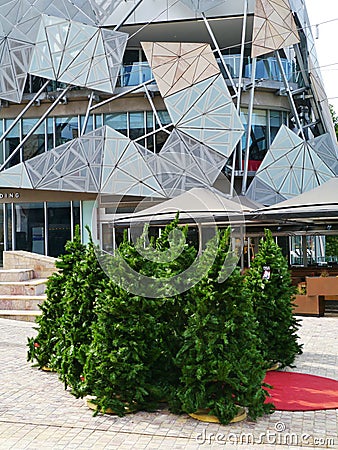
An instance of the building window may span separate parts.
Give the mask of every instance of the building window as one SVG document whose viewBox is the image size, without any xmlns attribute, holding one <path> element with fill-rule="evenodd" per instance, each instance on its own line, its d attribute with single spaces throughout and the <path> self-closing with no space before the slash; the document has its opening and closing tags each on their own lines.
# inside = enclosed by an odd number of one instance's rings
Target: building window
<svg viewBox="0 0 338 450">
<path fill-rule="evenodd" d="M 9 203 L 5 204 L 5 225 L 6 245 L 6 249 L 4 250 L 13 250 L 12 240 L 13 222 L 12 218 L 13 218 L 12 212 L 13 204 Z"/>
<path fill-rule="evenodd" d="M 92 115 L 89 115 L 88 118 L 86 125 L 86 130 L 85 128 L 84 133 L 82 133 L 82 131 L 84 124 L 85 120 L 85 116 L 81 115 L 80 118 L 80 130 L 82 134 L 84 134 L 88 133 L 94 130 L 94 119 Z"/>
<path fill-rule="evenodd" d="M 44 203 L 14 203 L 15 212 L 14 216 L 15 224 L 14 228 L 15 230 L 14 234 L 15 250 L 23 250 L 35 253 L 44 254 L 45 252 L 45 232 L 44 209 Z"/>
<path fill-rule="evenodd" d="M 47 150 L 50 150 L 54 148 L 55 147 L 54 140 L 54 122 L 53 118 L 47 118 Z"/>
<path fill-rule="evenodd" d="M 106 114 L 104 116 L 104 125 L 106 125 L 114 129 L 120 133 L 126 136 L 128 136 L 128 130 L 127 113 L 125 112 L 120 112 L 122 113 L 118 113 Z"/>
<path fill-rule="evenodd" d="M 253 110 L 252 117 L 252 121 L 250 137 L 249 156 L 249 160 L 262 161 L 266 153 L 267 149 L 267 132 L 268 128 L 267 123 L 267 110 Z M 245 132 L 242 138 L 242 147 L 244 154 L 246 150 L 247 130 L 248 111 L 245 108 L 241 112 L 241 116 L 244 124 Z"/>
<path fill-rule="evenodd" d="M 275 111 L 271 110 L 270 113 L 270 119 L 269 136 L 270 144 L 271 144 L 276 136 L 279 129 L 282 124 L 288 125 L 287 124 L 287 116 L 286 112 L 282 111 Z"/>
<path fill-rule="evenodd" d="M 77 138 L 79 135 L 79 123 L 77 115 L 76 117 L 59 117 L 55 119 L 55 146 L 58 146 L 70 141 L 71 140 Z"/>
<path fill-rule="evenodd" d="M 145 135 L 145 124 L 144 113 L 142 112 L 130 112 L 129 115 L 129 136 L 131 140 L 134 140 L 140 137 Z M 144 145 L 144 140 L 141 140 L 137 142 L 140 143 L 138 144 Z"/>
<path fill-rule="evenodd" d="M 43 122 L 34 132 L 28 139 L 25 143 L 23 147 L 23 160 L 27 160 L 44 152 L 45 150 L 45 141 L 46 143 L 45 134 L 45 122 Z M 23 139 L 37 123 L 39 119 L 35 119 L 29 118 L 31 119 L 23 119 L 22 123 L 22 127 Z"/>
<path fill-rule="evenodd" d="M 270 145 L 274 139 L 279 129 L 282 124 L 287 124 L 287 113 L 283 111 L 267 110 L 255 110 L 254 108 L 252 119 L 249 160 L 252 161 L 261 161 L 263 160 Z M 244 107 L 241 111 L 241 117 L 244 124 L 245 132 L 242 138 L 242 149 L 244 154 L 246 149 L 247 129 L 248 111 Z M 257 168 L 252 170 L 257 170 Z"/>
<path fill-rule="evenodd" d="M 47 202 L 48 238 L 48 255 L 51 256 L 56 257 L 63 253 L 66 242 L 71 239 L 71 206 L 70 202 Z"/>
<path fill-rule="evenodd" d="M 5 159 L 7 159 L 17 147 L 20 142 L 20 123 L 17 123 L 7 136 L 5 140 Z M 8 168 L 17 164 L 20 163 L 20 151 L 17 151 L 16 153 L 10 160 L 6 166 Z M 5 128 L 8 129 L 14 121 L 11 119 L 6 119 L 5 124 Z"/>
</svg>

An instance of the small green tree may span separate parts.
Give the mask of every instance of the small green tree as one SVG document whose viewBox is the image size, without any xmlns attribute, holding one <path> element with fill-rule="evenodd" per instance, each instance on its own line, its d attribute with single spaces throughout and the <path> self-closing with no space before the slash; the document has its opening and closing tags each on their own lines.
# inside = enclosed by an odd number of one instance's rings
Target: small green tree
<svg viewBox="0 0 338 450">
<path fill-rule="evenodd" d="M 107 285 L 105 290 L 98 296 L 95 308 L 98 319 L 93 325 L 93 340 L 84 370 L 84 391 L 96 397 L 97 410 L 107 411 L 108 407 L 120 415 L 126 414 L 126 408 L 139 409 L 152 409 L 159 400 L 168 399 L 173 409 L 176 402 L 173 395 L 179 382 L 180 372 L 175 364 L 174 359 L 181 345 L 183 332 L 186 321 L 183 308 L 181 295 L 175 292 L 170 285 L 170 278 L 190 265 L 197 252 L 191 247 L 184 245 L 181 253 L 176 252 L 179 243 L 174 240 L 169 244 L 168 239 L 172 231 L 178 228 L 178 217 L 162 231 L 161 237 L 146 244 L 144 237 L 146 230 L 135 245 L 125 237 L 119 248 L 119 253 L 135 272 L 130 276 L 124 270 L 120 258 L 112 258 L 110 272 L 112 278 Z M 162 288 L 163 298 L 149 298 L 144 295 L 136 295 L 129 292 L 114 281 L 120 279 L 122 286 L 137 286 L 142 294 L 142 287 L 139 281 L 141 276 L 147 276 L 151 287 L 152 280 L 160 278 L 164 280 Z M 161 258 L 164 251 L 180 254 L 177 259 Z M 122 281 L 122 277 L 128 277 L 128 283 Z M 165 295 L 171 290 L 171 298 Z M 185 236 L 188 229 L 183 229 Z M 142 248 L 141 254 L 137 248 Z M 158 252 L 154 256 L 154 249 Z"/>
<path fill-rule="evenodd" d="M 85 247 L 81 242 L 81 237 L 78 225 L 75 230 L 74 239 L 66 243 L 65 248 L 65 253 L 58 258 L 55 265 L 57 270 L 47 281 L 46 294 L 47 298 L 40 306 L 43 315 L 37 317 L 36 321 L 38 326 L 34 329 L 38 330 L 37 336 L 28 339 L 28 353 L 27 357 L 28 361 L 34 362 L 40 368 L 47 367 L 55 370 L 58 368 L 55 350 L 56 345 L 60 336 L 59 331 L 60 321 L 64 313 L 63 299 L 65 294 L 67 280 L 73 275 L 74 267 L 80 259 L 82 259 L 85 252 Z"/>
<path fill-rule="evenodd" d="M 109 408 L 122 417 L 129 410 L 150 409 L 154 406 L 151 394 L 152 384 L 151 367 L 160 355 L 160 348 L 156 345 L 157 325 L 156 317 L 153 316 L 153 305 L 155 301 L 138 296 L 133 296 L 110 280 L 107 287 L 98 297 L 95 309 L 98 319 L 92 326 L 93 340 L 87 356 L 87 360 L 84 369 L 84 392 L 96 396 L 97 411 L 105 412 Z"/>
<path fill-rule="evenodd" d="M 212 246 L 218 245 L 215 239 L 209 243 L 204 262 L 207 268 L 204 276 L 187 294 L 186 313 L 189 317 L 187 327 L 184 333 L 184 343 L 177 356 L 177 364 L 182 369 L 181 384 L 178 390 L 178 396 L 182 404 L 183 412 L 192 413 L 199 409 L 209 409 L 211 414 L 216 415 L 220 422 L 225 424 L 231 421 L 238 411 L 238 405 L 247 406 L 251 417 L 255 418 L 270 410 L 270 406 L 264 404 L 266 393 L 261 387 L 265 374 L 257 336 L 257 326 L 254 316 L 251 301 L 244 288 L 243 279 L 237 267 L 230 273 L 234 266 L 234 258 L 229 255 L 229 246 L 230 228 L 220 235 L 216 258 L 210 268 L 213 256 Z"/>
<path fill-rule="evenodd" d="M 295 290 L 291 282 L 291 277 L 286 259 L 283 255 L 281 250 L 274 240 L 271 231 L 266 228 L 265 239 L 261 240 L 259 250 L 252 262 L 250 269 L 246 273 L 246 280 L 248 291 L 251 295 L 255 315 L 259 325 L 259 335 L 262 343 L 261 352 L 266 363 L 267 367 L 279 362 L 282 367 L 289 366 L 294 362 L 296 355 L 302 353 L 302 346 L 298 342 L 297 330 L 300 326 L 300 321 L 293 316 L 293 302 Z"/>
<path fill-rule="evenodd" d="M 326 236 L 325 239 L 325 252 L 326 256 L 338 257 L 338 236 L 333 235 L 331 236 Z"/>
<path fill-rule="evenodd" d="M 58 369 L 60 379 L 65 383 L 65 387 L 71 386 L 73 395 L 78 395 L 79 390 L 82 390 L 83 373 L 83 367 L 86 361 L 88 349 L 92 339 L 92 323 L 96 321 L 96 315 L 94 311 L 95 302 L 98 292 L 102 291 L 108 279 L 101 268 L 95 252 L 95 246 L 93 242 L 89 228 L 87 228 L 89 236 L 89 243 L 86 245 L 85 250 L 75 263 L 72 270 L 65 281 L 63 296 L 61 303 L 63 313 L 58 321 L 57 338 L 52 364 Z"/>
</svg>

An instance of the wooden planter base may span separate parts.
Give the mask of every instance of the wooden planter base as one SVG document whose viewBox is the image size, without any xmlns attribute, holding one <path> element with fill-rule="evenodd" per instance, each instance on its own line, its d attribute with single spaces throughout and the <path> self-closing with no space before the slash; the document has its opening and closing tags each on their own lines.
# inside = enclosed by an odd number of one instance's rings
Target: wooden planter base
<svg viewBox="0 0 338 450">
<path fill-rule="evenodd" d="M 46 372 L 56 372 L 55 370 L 46 366 L 42 366 L 44 367 L 41 367 L 41 371 L 42 370 Z"/>
<path fill-rule="evenodd" d="M 274 371 L 278 370 L 281 366 L 282 365 L 278 362 L 276 363 L 267 369 L 267 371 Z"/>
<path fill-rule="evenodd" d="M 210 414 L 209 415 L 210 409 L 199 409 L 194 413 L 190 413 L 189 416 L 193 418 L 203 422 L 214 423 L 220 423 L 219 419 L 215 416 Z M 230 422 L 230 423 L 234 423 L 245 420 L 247 416 L 247 414 L 244 408 L 240 408 L 238 413 L 237 414 Z"/>
<path fill-rule="evenodd" d="M 95 397 L 87 396 L 86 401 L 86 405 L 91 409 L 95 411 L 97 410 L 98 406 L 92 401 L 95 400 Z M 125 413 L 128 414 L 132 413 L 136 411 L 136 408 L 130 408 L 130 407 L 126 405 L 125 408 Z M 116 412 L 111 409 L 112 408 L 107 408 L 105 411 L 106 414 L 117 415 Z M 104 413 L 103 412 L 102 409 L 100 412 Z"/>
</svg>

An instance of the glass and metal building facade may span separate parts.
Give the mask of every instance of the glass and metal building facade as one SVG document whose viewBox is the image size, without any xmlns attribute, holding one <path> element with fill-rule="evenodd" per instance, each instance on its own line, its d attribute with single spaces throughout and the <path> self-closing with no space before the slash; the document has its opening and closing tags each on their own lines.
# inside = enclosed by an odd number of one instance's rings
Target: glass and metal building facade
<svg viewBox="0 0 338 450">
<path fill-rule="evenodd" d="M 224 191 L 230 195 L 237 193 L 267 205 L 295 196 L 319 185 L 338 174 L 337 146 L 329 108 L 322 82 L 304 0 L 125 0 L 116 0 L 103 7 L 97 0 L 53 2 L 28 2 L 27 12 L 5 7 L 8 2 L 0 1 L 0 201 L 0 249 L 26 250 L 56 256 L 62 251 L 65 241 L 73 236 L 75 226 L 92 225 L 93 205 L 98 195 L 109 196 L 112 205 L 118 199 L 120 212 L 130 210 L 142 199 L 161 201 L 175 196 L 193 187 L 219 187 L 219 180 L 228 179 Z M 93 234 L 104 244 L 110 242 L 108 225 L 112 209 L 107 203 L 93 214 L 98 220 Z"/>
</svg>

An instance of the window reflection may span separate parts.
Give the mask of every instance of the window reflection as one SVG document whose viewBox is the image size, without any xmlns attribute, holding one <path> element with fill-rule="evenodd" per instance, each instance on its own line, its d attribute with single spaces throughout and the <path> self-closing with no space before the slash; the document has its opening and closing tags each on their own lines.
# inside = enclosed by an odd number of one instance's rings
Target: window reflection
<svg viewBox="0 0 338 450">
<path fill-rule="evenodd" d="M 61 117 L 55 119 L 55 145 L 58 146 L 78 137 L 79 135 L 79 130 L 78 117 Z"/>
<path fill-rule="evenodd" d="M 44 152 L 45 150 L 45 123 L 43 122 L 34 132 L 28 139 L 25 143 L 23 147 L 23 159 L 27 160 Z M 22 123 L 23 133 L 23 138 L 28 135 L 31 130 L 37 123 L 39 119 L 23 119 Z"/>
</svg>

